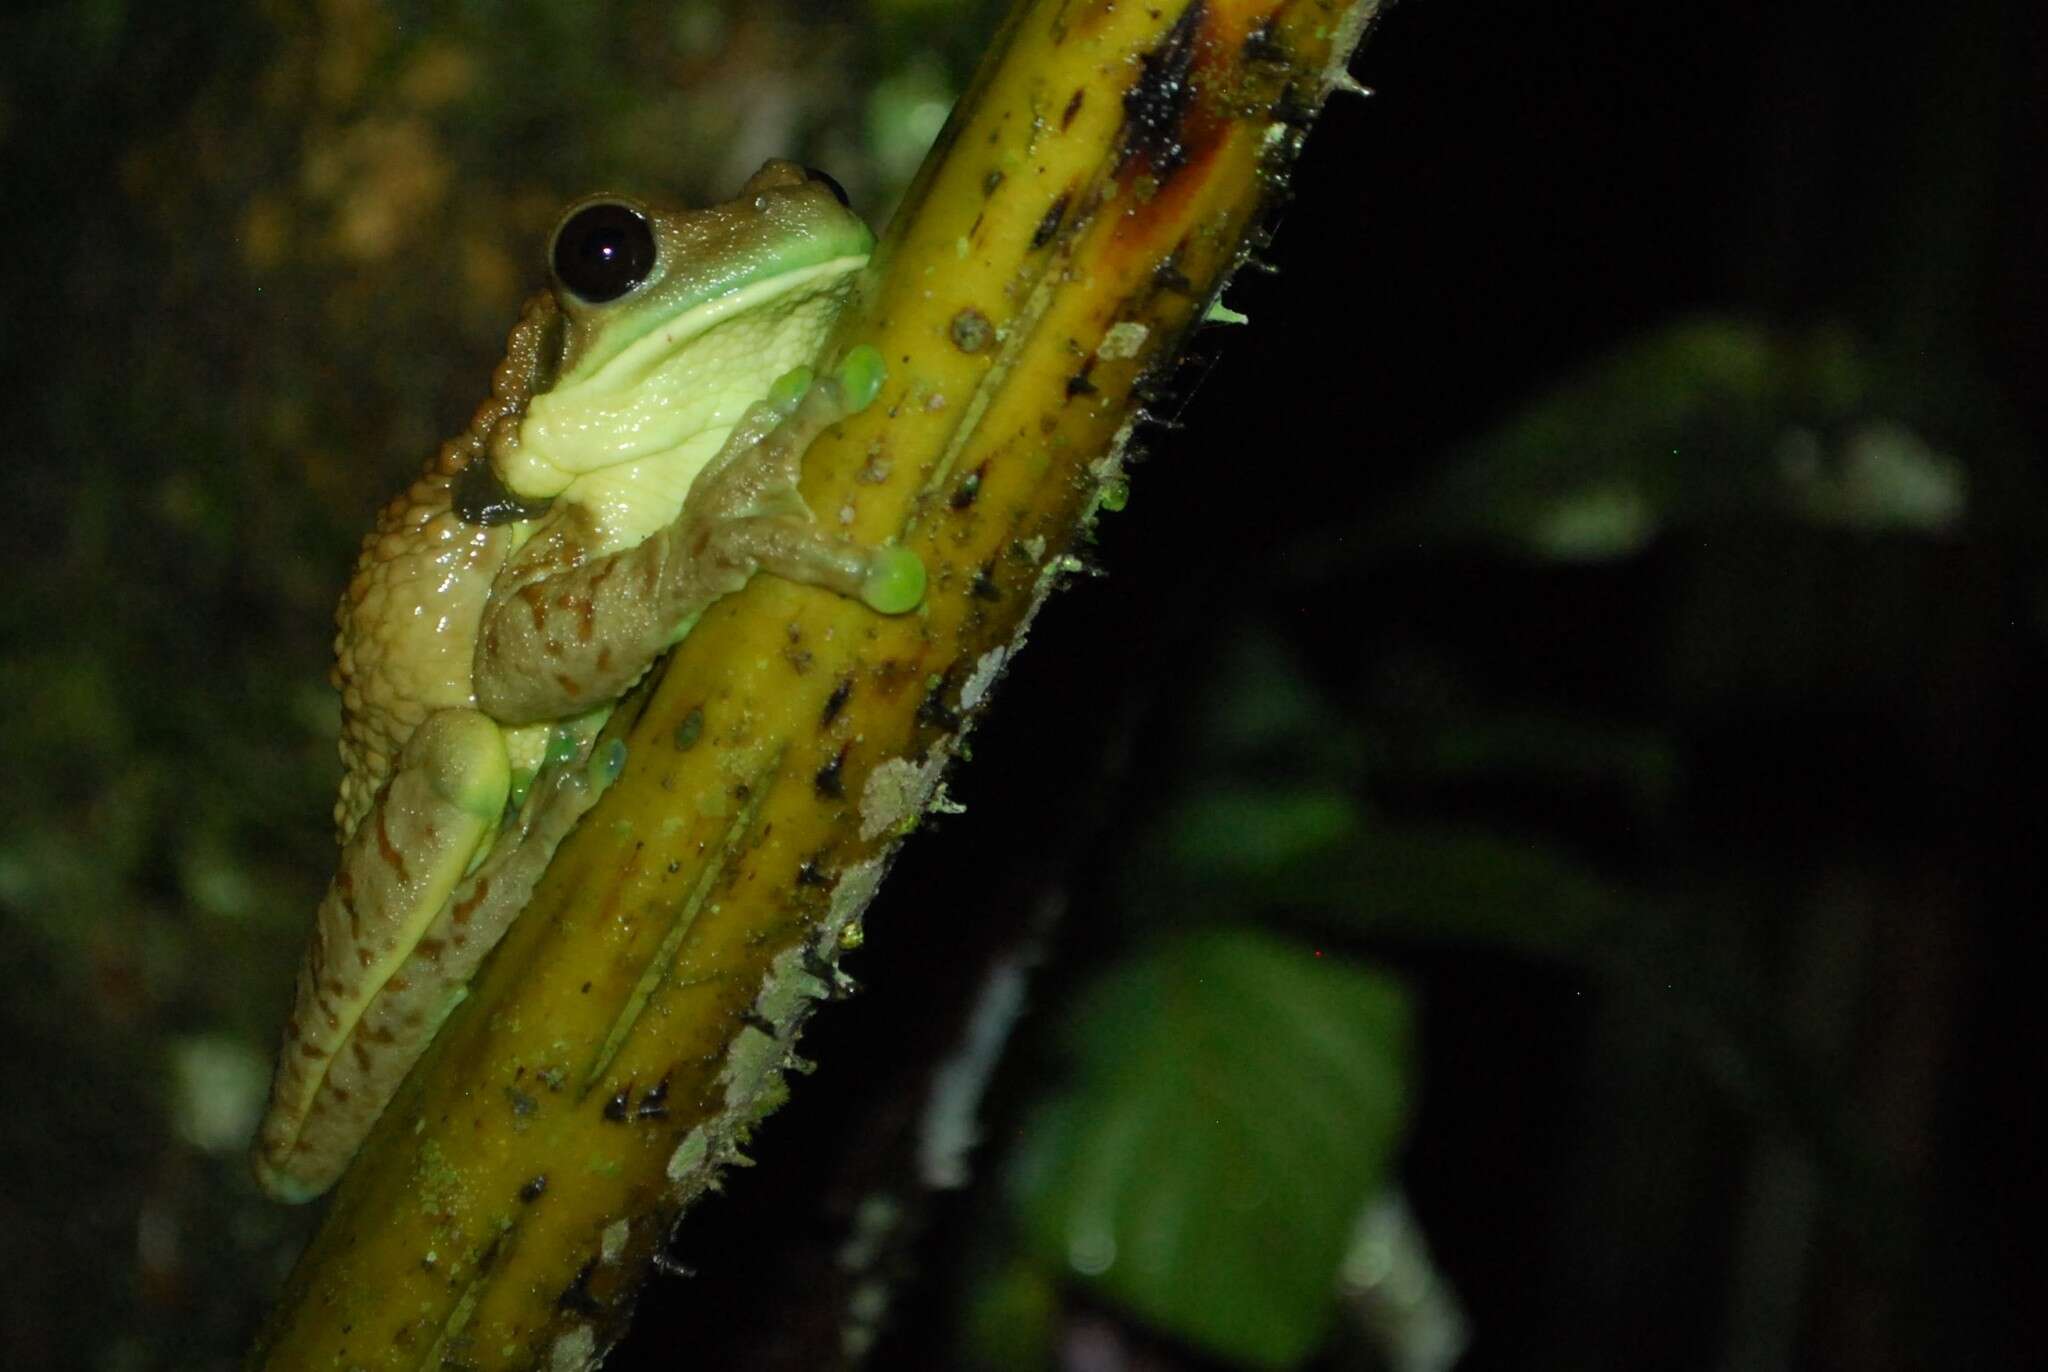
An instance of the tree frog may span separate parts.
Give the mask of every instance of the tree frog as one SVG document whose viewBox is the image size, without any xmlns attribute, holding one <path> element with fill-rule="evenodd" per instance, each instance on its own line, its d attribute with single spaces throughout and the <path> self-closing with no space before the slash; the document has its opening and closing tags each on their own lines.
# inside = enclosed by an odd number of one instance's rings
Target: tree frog
<svg viewBox="0 0 2048 1372">
<path fill-rule="evenodd" d="M 923 598 L 924 568 L 906 548 L 855 545 L 814 522 L 796 490 L 799 462 L 816 433 L 873 401 L 884 369 L 872 347 L 853 348 L 827 376 L 809 368 L 874 242 L 833 181 L 787 161 L 769 161 L 729 204 L 682 212 L 608 194 L 570 205 L 550 237 L 551 288 L 529 299 L 473 420 L 377 518 L 338 610 L 336 680 L 343 707 L 338 869 L 317 911 L 252 1162 L 261 1186 L 282 1201 L 306 1201 L 330 1186 L 520 908 L 558 845 L 622 765 L 624 745 L 592 746 L 611 704 L 718 599 L 761 570 L 860 599 L 880 613 L 908 612 Z"/>
</svg>

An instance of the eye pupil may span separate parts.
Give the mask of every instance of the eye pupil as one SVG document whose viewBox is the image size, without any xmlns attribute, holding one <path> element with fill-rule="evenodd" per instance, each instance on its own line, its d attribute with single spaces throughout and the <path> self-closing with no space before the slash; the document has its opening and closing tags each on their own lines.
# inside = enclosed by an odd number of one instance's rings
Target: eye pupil
<svg viewBox="0 0 2048 1372">
<path fill-rule="evenodd" d="M 833 195 L 843 207 L 850 207 L 850 197 L 842 185 L 828 173 L 814 167 L 804 167 L 806 179 L 823 184 Z"/>
<path fill-rule="evenodd" d="M 554 272 L 560 284 L 586 303 L 602 303 L 621 297 L 645 280 L 655 261 L 654 234 L 645 216 L 629 206 L 614 202 L 601 202 L 587 206 L 570 216 L 557 233 L 551 255 Z"/>
</svg>

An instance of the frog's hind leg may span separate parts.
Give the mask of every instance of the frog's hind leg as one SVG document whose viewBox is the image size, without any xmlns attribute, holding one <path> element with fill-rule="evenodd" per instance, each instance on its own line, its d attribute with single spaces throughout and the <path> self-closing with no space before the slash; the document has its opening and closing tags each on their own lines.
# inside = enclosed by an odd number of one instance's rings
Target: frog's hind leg
<svg viewBox="0 0 2048 1372">
<path fill-rule="evenodd" d="M 383 1043 L 362 1024 L 374 1001 L 409 987 L 403 966 L 499 829 L 510 788 L 510 770 L 502 734 L 489 718 L 474 710 L 442 710 L 427 717 L 406 744 L 390 779 L 343 846 L 337 870 L 316 915 L 273 1083 L 270 1107 L 258 1133 L 252 1161 L 261 1186 L 277 1199 L 308 1200 L 331 1186 L 411 1062 L 382 1071 Z"/>
<path fill-rule="evenodd" d="M 483 864 L 462 880 L 356 1024 L 354 1044 L 330 1064 L 323 1098 L 375 1103 L 355 1131 L 359 1139 L 433 1040 L 445 1019 L 467 995 L 468 982 L 528 902 L 556 849 L 616 775 L 624 753 L 623 743 L 609 745 L 587 764 L 579 761 L 552 768 L 537 780 L 514 828 L 500 834 Z"/>
</svg>

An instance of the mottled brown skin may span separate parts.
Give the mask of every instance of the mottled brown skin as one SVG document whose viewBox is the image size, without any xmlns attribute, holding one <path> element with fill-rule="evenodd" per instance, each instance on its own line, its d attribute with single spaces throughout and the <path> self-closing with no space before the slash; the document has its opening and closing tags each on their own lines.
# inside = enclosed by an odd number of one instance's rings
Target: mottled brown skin
<svg viewBox="0 0 2048 1372">
<path fill-rule="evenodd" d="M 869 550 L 825 539 L 795 493 L 800 460 L 814 437 L 843 414 L 834 382 L 817 383 L 786 419 L 764 405 L 750 413 L 692 487 L 680 517 L 639 544 L 602 559 L 585 555 L 592 536 L 587 513 L 575 508 L 539 531 L 507 562 L 483 620 L 474 687 L 481 707 L 497 719 L 515 723 L 556 717 L 620 695 L 675 638 L 678 618 L 740 588 L 756 569 L 857 597 L 869 570 Z"/>
<path fill-rule="evenodd" d="M 340 751 L 345 768 L 334 815 L 342 848 L 335 877 L 316 912 L 254 1157 L 259 1178 L 272 1193 L 294 1201 L 340 1171 L 389 1096 L 379 1080 L 416 1040 L 422 1048 L 446 1010 L 446 978 L 408 965 L 383 980 L 383 993 L 352 1027 L 345 1020 L 367 977 L 397 954 L 410 932 L 389 920 L 365 922 L 363 910 L 407 908 L 421 899 L 423 878 L 447 865 L 428 766 L 414 766 L 392 785 L 402 750 L 409 746 L 423 763 L 443 749 L 437 730 L 421 730 L 428 718 L 453 719 L 473 705 L 471 658 L 491 584 L 514 548 L 514 528 L 466 523 L 454 510 L 455 482 L 472 463 L 486 462 L 492 435 L 516 427 L 532 392 L 540 348 L 559 309 L 550 293 L 529 300 L 493 376 L 492 392 L 461 435 L 448 441 L 408 489 L 380 510 L 338 608 L 334 683 L 343 695 Z M 487 909 L 469 908 L 466 927 L 481 913 L 474 957 L 468 927 L 457 942 L 428 935 L 414 944 L 414 956 L 453 953 L 473 969 L 538 878 L 536 870 L 518 882 L 501 873 L 480 873 L 463 894 L 445 903 L 451 912 L 477 891 L 499 894 Z M 432 606 L 434 631 L 397 639 L 379 630 L 387 622 L 404 630 L 409 611 Z M 554 808 L 572 826 L 580 807 L 557 795 Z"/>
<path fill-rule="evenodd" d="M 433 805 L 405 791 L 430 784 L 428 768 L 400 766 L 389 783 L 393 804 L 378 806 L 345 845 L 336 880 L 318 908 L 273 1084 L 273 1107 L 259 1134 L 255 1159 L 260 1181 L 281 1200 L 309 1199 L 339 1176 L 409 1066 L 424 1050 L 470 977 L 527 901 L 553 853 L 600 791 L 575 772 L 558 772 L 535 789 L 513 832 L 499 839 L 486 862 L 439 902 L 436 919 L 407 949 L 391 934 L 367 930 L 360 909 L 373 900 L 399 901 L 420 883 L 432 845 Z M 349 1032 L 343 1033 L 339 1015 L 354 980 L 386 955 L 403 956 Z M 460 712 L 440 712 L 413 736 L 417 741 Z M 303 1100 L 301 1112 L 279 1110 L 275 1102 Z"/>
<path fill-rule="evenodd" d="M 342 692 L 344 777 L 335 813 L 342 848 L 336 875 L 317 912 L 253 1162 L 260 1182 L 278 1199 L 306 1200 L 332 1184 L 481 961 L 525 903 L 550 856 L 609 780 L 587 765 L 592 724 L 581 728 L 567 757 L 542 770 L 513 820 L 501 828 L 513 766 L 535 763 L 548 726 L 616 700 L 709 604 L 761 570 L 858 595 L 875 552 L 828 536 L 795 494 L 800 459 L 814 436 L 846 412 L 837 380 L 818 380 L 795 402 L 753 404 L 653 533 L 627 547 L 607 546 L 600 516 L 566 493 L 530 523 L 470 523 L 457 496 L 466 472 L 518 452 L 529 406 L 601 331 L 595 307 L 566 311 L 552 291 L 528 301 L 483 406 L 404 494 L 381 510 L 339 607 L 335 682 Z M 724 254 L 754 251 L 754 238 L 845 212 L 797 167 L 771 162 L 729 206 L 658 218 L 664 242 L 701 255 L 715 285 Z"/>
<path fill-rule="evenodd" d="M 515 432 L 533 390 L 543 344 L 561 315 L 551 291 L 530 298 L 508 339 L 507 354 L 493 372 L 491 397 L 480 405 L 462 434 L 446 442 L 418 479 L 381 509 L 362 544 L 354 573 L 337 608 L 336 660 L 330 678 L 343 697 L 340 750 L 345 770 L 334 813 L 339 837 L 345 844 L 389 777 L 399 750 L 432 710 L 473 705 L 471 682 L 478 628 L 492 585 L 515 545 L 513 526 L 468 524 L 453 509 L 455 482 L 471 464 L 487 462 L 491 445 Z M 407 635 L 402 654 L 383 625 L 403 623 L 410 610 L 435 606 L 436 627 L 430 632 Z"/>
</svg>

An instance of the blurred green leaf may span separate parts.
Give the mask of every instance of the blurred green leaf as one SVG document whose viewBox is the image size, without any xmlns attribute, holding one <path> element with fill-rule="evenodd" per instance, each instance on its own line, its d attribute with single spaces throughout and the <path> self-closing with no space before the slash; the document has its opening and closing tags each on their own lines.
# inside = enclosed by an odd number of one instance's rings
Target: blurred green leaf
<svg viewBox="0 0 2048 1372">
<path fill-rule="evenodd" d="M 1680 766 L 1675 745 L 1664 733 L 1618 721 L 1570 718 L 1551 713 L 1510 710 L 1497 705 L 1486 709 L 1453 709 L 1389 721 L 1382 730 L 1400 729 L 1401 736 L 1382 745 L 1423 783 L 1437 785 L 1496 780 L 1541 787 L 1555 794 L 1573 794 L 1600 787 L 1620 792 L 1636 814 L 1651 816 L 1661 811 L 1677 788 Z"/>
<path fill-rule="evenodd" d="M 909 180 L 944 123 L 959 92 L 956 84 L 935 57 L 909 64 L 880 81 L 870 91 L 865 109 L 866 141 L 887 178 L 898 183 Z"/>
<path fill-rule="evenodd" d="M 1126 900 L 1133 911 L 1171 924 L 1281 917 L 1348 933 L 1483 945 L 1558 956 L 1584 948 L 1631 911 L 1627 896 L 1592 870 L 1543 842 L 1473 831 L 1412 825 L 1376 827 L 1358 803 L 1320 791 L 1223 789 L 1195 795 L 1168 813 L 1150 839 L 1135 850 L 1127 868 Z"/>
<path fill-rule="evenodd" d="M 1002 1369 L 1006 1372 L 1053 1366 L 1060 1308 L 1059 1289 L 1046 1264 L 1019 1257 L 981 1275 L 974 1284 L 964 1312 L 963 1329 L 964 1361 L 971 1368 Z"/>
<path fill-rule="evenodd" d="M 1277 769 L 1295 775 L 1346 777 L 1355 775 L 1364 755 L 1356 726 L 1336 710 L 1283 643 L 1265 630 L 1238 630 L 1221 646 L 1219 663 L 1192 733 L 1200 742 L 1200 751 L 1226 765 L 1253 763 L 1269 773 Z"/>
<path fill-rule="evenodd" d="M 1789 505 L 1811 523 L 1866 530 L 1901 529 L 1934 534 L 1952 529 L 1962 518 L 1967 502 L 1967 476 L 1959 459 L 1933 449 L 1920 435 L 1897 421 L 1877 420 L 1856 427 L 1831 449 L 1813 430 L 1793 429 L 1782 437 L 1776 451 Z"/>
<path fill-rule="evenodd" d="M 1379 973 L 1296 944 L 1240 929 L 1186 934 L 1127 961 L 1087 988 L 1064 1030 L 1075 1073 L 1032 1117 L 1014 1160 L 1013 1193 L 1032 1250 L 1085 1280 L 1099 1295 L 1187 1341 L 1248 1366 L 1289 1367 L 1319 1346 L 1331 1318 L 1337 1274 L 1358 1209 L 1382 1182 L 1407 1115 L 1410 1071 L 1410 1004 L 1399 984 Z"/>
<path fill-rule="evenodd" d="M 1357 838 L 1362 822 L 1359 807 L 1349 796 L 1334 791 L 1292 790 L 1221 790 L 1205 793 L 1176 808 L 1163 828 L 1164 858 L 1173 871 L 1199 883 L 1220 878 L 1262 882 L 1278 878 Z"/>
<path fill-rule="evenodd" d="M 1464 449 L 1415 499 L 1374 520 L 1370 534 L 1313 546 L 1300 556 L 1296 569 L 1312 580 L 1351 560 L 1384 556 L 1386 549 L 1481 544 L 1545 561 L 1600 561 L 1635 554 L 1675 524 L 1770 513 L 1825 525 L 1938 533 L 1954 529 L 1969 503 L 1962 465 L 1877 408 L 1885 398 L 1877 360 L 1868 346 L 1838 327 L 1791 334 L 1735 318 L 1711 316 L 1675 323 L 1592 362 Z"/>
</svg>

